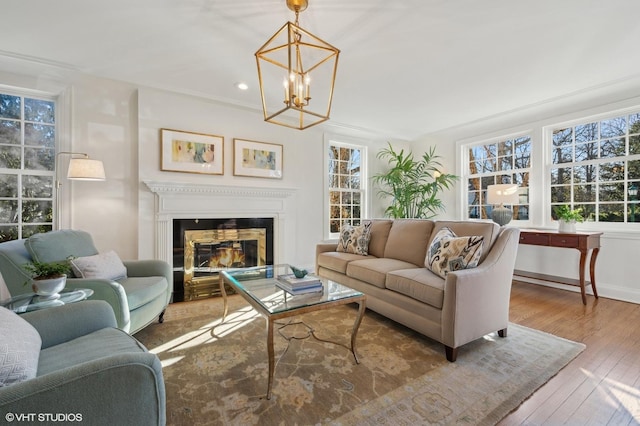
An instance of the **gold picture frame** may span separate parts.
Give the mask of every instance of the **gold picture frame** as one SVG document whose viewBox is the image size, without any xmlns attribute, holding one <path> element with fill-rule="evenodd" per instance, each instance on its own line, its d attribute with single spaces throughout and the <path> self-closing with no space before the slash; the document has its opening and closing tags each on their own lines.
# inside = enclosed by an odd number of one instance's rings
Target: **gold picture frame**
<svg viewBox="0 0 640 426">
<path fill-rule="evenodd" d="M 163 128 L 161 131 L 161 171 L 170 171 L 217 175 L 223 175 L 224 171 L 224 137 L 216 135 L 190 132 Z"/>
<path fill-rule="evenodd" d="M 233 174 L 236 176 L 245 176 L 277 179 L 281 179 L 283 175 L 283 145 L 240 139 L 234 139 L 234 169 Z"/>
</svg>

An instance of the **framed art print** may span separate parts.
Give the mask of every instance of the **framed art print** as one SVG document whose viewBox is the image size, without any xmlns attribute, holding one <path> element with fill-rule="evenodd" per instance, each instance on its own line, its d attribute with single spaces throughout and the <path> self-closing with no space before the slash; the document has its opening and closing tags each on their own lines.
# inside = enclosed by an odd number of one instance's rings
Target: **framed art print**
<svg viewBox="0 0 640 426">
<path fill-rule="evenodd" d="M 161 170 L 205 174 L 222 175 L 224 171 L 224 138 L 220 136 L 166 129 L 161 129 Z"/>
<path fill-rule="evenodd" d="M 234 139 L 234 175 L 239 176 L 246 176 L 266 178 L 282 178 L 283 168 L 283 146 L 279 144 L 275 144 L 260 142 L 238 139 Z"/>
</svg>

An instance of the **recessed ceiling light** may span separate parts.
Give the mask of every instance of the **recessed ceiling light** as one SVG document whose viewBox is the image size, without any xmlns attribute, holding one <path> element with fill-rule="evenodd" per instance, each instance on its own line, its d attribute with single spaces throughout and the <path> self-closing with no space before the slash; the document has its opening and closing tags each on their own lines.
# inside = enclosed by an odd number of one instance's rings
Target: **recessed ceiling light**
<svg viewBox="0 0 640 426">
<path fill-rule="evenodd" d="M 236 87 L 241 90 L 248 90 L 249 86 L 246 83 L 242 82 L 238 82 L 240 83 L 236 83 Z"/>
</svg>

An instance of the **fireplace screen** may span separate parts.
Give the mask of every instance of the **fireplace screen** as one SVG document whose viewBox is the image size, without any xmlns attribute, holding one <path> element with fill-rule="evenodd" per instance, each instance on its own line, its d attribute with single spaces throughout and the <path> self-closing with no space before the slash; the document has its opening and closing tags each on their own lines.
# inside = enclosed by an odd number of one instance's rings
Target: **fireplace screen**
<svg viewBox="0 0 640 426">
<path fill-rule="evenodd" d="M 191 300 L 219 295 L 219 271 L 226 269 L 266 265 L 266 228 L 249 228 L 244 229 L 189 230 L 184 232 L 184 292 L 186 300 Z"/>
</svg>

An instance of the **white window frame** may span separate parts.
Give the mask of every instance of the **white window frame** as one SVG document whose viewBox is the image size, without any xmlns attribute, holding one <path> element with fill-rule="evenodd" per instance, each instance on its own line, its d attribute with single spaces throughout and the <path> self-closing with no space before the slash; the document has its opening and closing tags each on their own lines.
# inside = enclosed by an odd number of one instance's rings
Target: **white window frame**
<svg viewBox="0 0 640 426">
<path fill-rule="evenodd" d="M 324 239 L 330 240 L 339 238 L 339 232 L 331 232 L 330 203 L 329 192 L 330 194 L 329 181 L 329 147 L 334 146 L 352 149 L 357 149 L 361 150 L 360 161 L 360 174 L 361 186 L 359 191 L 361 199 L 361 219 L 365 219 L 369 217 L 369 208 L 370 198 L 369 193 L 368 164 L 368 148 L 363 140 L 337 135 L 332 135 L 324 134 L 323 155 L 324 159 L 323 164 L 324 170 L 323 177 L 324 181 L 323 222 L 323 231 Z"/>
<path fill-rule="evenodd" d="M 489 138 L 465 140 L 457 142 L 457 153 L 460 160 L 458 164 L 458 172 L 461 191 L 460 213 L 460 217 L 465 220 L 487 220 L 485 219 L 469 219 L 469 195 L 468 182 L 473 176 L 479 178 L 506 174 L 506 171 L 496 171 L 473 175 L 470 173 L 469 166 L 470 159 L 469 154 L 469 150 L 474 147 L 498 143 L 502 141 L 515 139 L 527 136 L 529 137 L 531 146 L 529 167 L 522 169 L 512 169 L 508 174 L 521 173 L 525 172 L 529 174 L 529 187 L 525 189 L 521 189 L 521 195 L 528 197 L 529 214 L 527 220 L 518 220 L 514 218 L 510 223 L 511 226 L 528 226 L 532 223 L 534 211 L 533 210 L 532 193 L 531 189 L 535 174 L 535 156 L 536 146 L 535 142 L 536 138 L 532 129 L 525 129 L 503 134 L 498 134 Z"/>
<path fill-rule="evenodd" d="M 71 113 L 71 88 L 60 88 L 59 92 L 48 92 L 26 88 L 0 84 L 0 92 L 8 95 L 53 101 L 55 104 L 55 154 L 61 151 L 66 151 L 71 150 Z M 63 214 L 59 211 L 56 211 L 56 198 L 58 195 L 55 187 L 58 170 L 55 169 L 56 163 L 54 160 L 54 170 L 47 172 L 38 172 L 35 174 L 46 175 L 51 175 L 54 181 L 54 185 L 52 197 L 52 229 L 55 229 L 55 225 L 57 221 L 57 216 L 60 216 L 60 223 L 64 223 L 66 227 L 69 227 L 70 219 L 70 213 Z M 71 194 L 68 190 L 66 196 L 61 197 L 61 201 L 69 205 L 71 201 Z M 18 191 L 19 209 L 21 209 L 22 201 L 22 185 L 19 184 Z M 18 232 L 19 238 L 22 238 L 22 229 L 23 221 L 18 222 Z M 19 173 L 22 174 L 25 170 L 21 169 Z"/>
<path fill-rule="evenodd" d="M 634 114 L 640 112 L 640 105 L 608 111 L 601 113 L 582 117 L 549 125 L 543 126 L 542 130 L 544 143 L 543 142 L 544 156 L 543 184 L 544 190 L 544 207 L 543 224 L 552 227 L 557 227 L 557 221 L 553 220 L 551 216 L 551 175 L 552 169 L 557 168 L 559 164 L 553 164 L 553 131 L 557 129 L 577 126 L 597 122 L 599 126 L 601 121 L 625 115 Z M 627 189 L 629 182 L 625 174 L 624 184 L 625 188 L 625 199 L 624 203 L 625 217 L 625 221 L 621 222 L 610 222 L 586 221 L 580 224 L 580 227 L 587 230 L 612 231 L 620 231 L 632 229 L 635 231 L 640 229 L 640 222 L 626 222 Z M 589 160 L 588 164 L 596 164 L 614 161 L 613 157 L 600 159 Z M 624 160 L 640 160 L 640 154 L 630 156 L 626 155 L 622 157 L 616 157 Z M 573 161 L 561 164 L 566 167 L 586 163 Z M 596 181 L 596 185 L 600 185 L 600 181 Z M 600 202 L 596 201 L 596 206 Z"/>
</svg>

